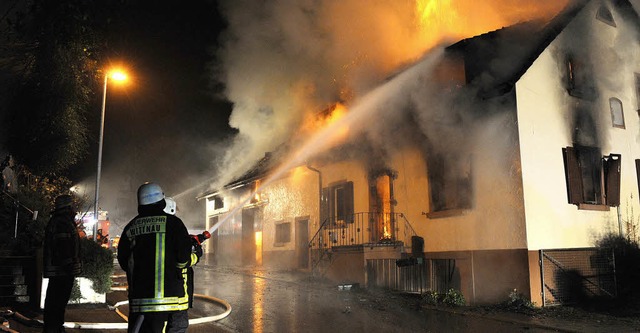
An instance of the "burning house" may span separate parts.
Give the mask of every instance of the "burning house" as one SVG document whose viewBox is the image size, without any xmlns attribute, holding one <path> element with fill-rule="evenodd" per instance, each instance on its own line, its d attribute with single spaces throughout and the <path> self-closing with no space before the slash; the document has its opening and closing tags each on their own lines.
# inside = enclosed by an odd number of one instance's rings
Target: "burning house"
<svg viewBox="0 0 640 333">
<path fill-rule="evenodd" d="M 528 21 L 463 40 L 431 53 L 398 73 L 336 117 L 342 107 L 329 107 L 314 120 L 326 124 L 304 146 L 267 154 L 253 169 L 225 186 L 200 196 L 206 204 L 207 229 L 215 230 L 206 250 L 221 262 L 309 270 L 333 280 L 388 287 L 414 292 L 460 290 L 470 304 L 501 302 L 515 289 L 539 305 L 566 301 L 567 271 L 581 276 L 569 282 L 591 293 L 611 294 L 610 281 L 597 275 L 608 268 L 593 248 L 595 239 L 609 232 L 624 234 L 640 222 L 633 212 L 640 212 L 640 121 L 637 111 L 640 107 L 640 20 L 628 0 L 598 1 L 574 1 L 551 19 Z M 376 118 L 375 125 L 359 126 L 366 118 Z M 323 145 L 310 154 L 309 145 Z"/>
</svg>

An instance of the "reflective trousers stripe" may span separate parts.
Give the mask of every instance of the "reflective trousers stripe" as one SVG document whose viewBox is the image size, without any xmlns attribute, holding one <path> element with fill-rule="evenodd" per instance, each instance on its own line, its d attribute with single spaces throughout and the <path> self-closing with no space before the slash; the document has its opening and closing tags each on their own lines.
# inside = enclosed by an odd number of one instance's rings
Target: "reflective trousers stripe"
<svg viewBox="0 0 640 333">
<path fill-rule="evenodd" d="M 165 258 L 165 245 L 166 233 L 156 233 L 156 243 L 155 256 L 156 260 L 155 267 L 156 274 L 154 294 L 156 298 L 163 298 L 164 296 L 165 264 L 164 266 Z"/>
</svg>

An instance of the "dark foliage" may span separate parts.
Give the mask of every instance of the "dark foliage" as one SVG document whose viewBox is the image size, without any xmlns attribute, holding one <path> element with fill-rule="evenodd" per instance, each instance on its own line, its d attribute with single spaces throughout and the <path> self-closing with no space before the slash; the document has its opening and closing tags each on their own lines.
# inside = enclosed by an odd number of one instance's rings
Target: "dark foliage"
<svg viewBox="0 0 640 333">
<path fill-rule="evenodd" d="M 112 284 L 112 281 L 111 277 L 114 271 L 113 260 L 113 253 L 108 249 L 101 246 L 97 243 L 90 239 L 82 238 L 81 241 L 81 256 L 83 267 L 83 271 L 82 276 L 87 278 L 93 282 L 93 289 L 98 293 L 104 293 L 109 292 Z"/>
<path fill-rule="evenodd" d="M 640 285 L 638 284 L 640 280 L 640 248 L 638 242 L 618 235 L 608 235 L 597 241 L 597 247 L 601 249 L 613 249 L 615 261 L 615 274 L 617 289 L 617 294 L 615 298 L 616 303 L 622 307 L 640 309 Z"/>
<path fill-rule="evenodd" d="M 5 40 L 9 46 L 0 53 L 4 63 L 8 64 L 3 73 L 4 83 L 1 87 L 8 99 L 5 137 L 9 151 L 17 160 L 39 174 L 59 173 L 80 161 L 87 152 L 87 113 L 93 101 L 94 92 L 99 90 L 96 50 L 101 46 L 98 32 L 104 27 L 106 9 L 96 5 L 104 1 L 62 0 L 31 0 L 14 7 L 12 12 L 6 14 L 10 29 Z"/>
</svg>

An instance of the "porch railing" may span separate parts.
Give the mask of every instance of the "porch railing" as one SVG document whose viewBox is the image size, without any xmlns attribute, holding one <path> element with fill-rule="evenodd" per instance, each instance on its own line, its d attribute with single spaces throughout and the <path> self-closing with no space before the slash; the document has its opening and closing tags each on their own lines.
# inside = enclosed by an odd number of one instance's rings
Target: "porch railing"
<svg viewBox="0 0 640 333">
<path fill-rule="evenodd" d="M 411 238 L 417 234 L 403 213 L 360 212 L 349 216 L 339 218 L 335 217 L 326 219 L 312 238 L 309 244 L 311 256 L 312 269 L 316 268 L 323 261 L 330 260 L 334 248 L 340 248 L 355 247 L 365 245 L 403 245 L 406 249 L 411 247 Z"/>
</svg>

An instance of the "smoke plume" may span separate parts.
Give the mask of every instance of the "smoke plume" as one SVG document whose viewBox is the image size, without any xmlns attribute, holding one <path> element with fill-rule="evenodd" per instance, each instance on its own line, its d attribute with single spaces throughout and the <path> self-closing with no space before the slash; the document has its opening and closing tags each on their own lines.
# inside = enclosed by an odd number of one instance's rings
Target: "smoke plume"
<svg viewBox="0 0 640 333">
<path fill-rule="evenodd" d="M 226 155 L 219 165 L 220 174 L 214 187 L 219 187 L 241 174 L 266 152 L 274 150 L 278 145 L 286 141 L 305 118 L 326 108 L 337 101 L 349 103 L 379 84 L 395 71 L 415 61 L 434 46 L 493 30 L 533 17 L 556 13 L 567 2 L 549 0 L 532 2 L 505 0 L 482 3 L 470 0 L 419 0 L 413 1 L 379 0 L 373 1 L 351 0 L 303 1 L 293 0 L 265 1 L 236 0 L 221 2 L 221 11 L 228 22 L 228 28 L 223 37 L 218 74 L 225 85 L 225 95 L 234 105 L 229 124 L 238 130 L 238 135 L 230 142 Z"/>
</svg>

